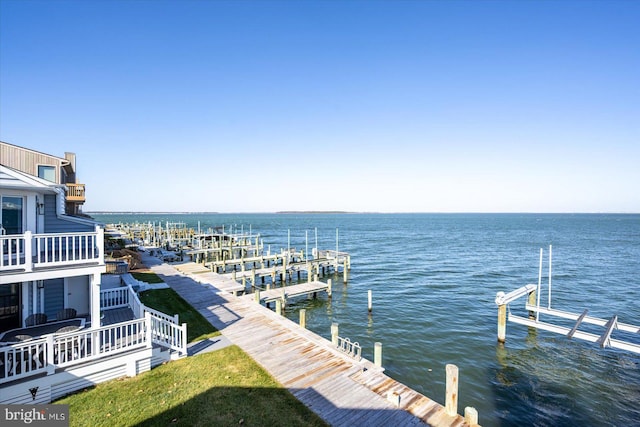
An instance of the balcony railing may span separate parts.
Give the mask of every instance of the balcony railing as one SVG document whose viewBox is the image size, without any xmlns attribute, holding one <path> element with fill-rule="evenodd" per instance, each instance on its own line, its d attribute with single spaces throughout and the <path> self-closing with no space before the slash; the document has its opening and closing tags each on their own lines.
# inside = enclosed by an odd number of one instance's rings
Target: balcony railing
<svg viewBox="0 0 640 427">
<path fill-rule="evenodd" d="M 85 203 L 85 184 L 68 183 L 66 184 L 68 191 L 67 189 L 66 200 L 69 202 L 76 202 Z"/>
<path fill-rule="evenodd" d="M 4 271 L 31 272 L 36 268 L 43 268 L 78 265 L 94 262 L 100 265 L 104 264 L 104 233 L 102 228 L 96 226 L 96 232 L 56 233 L 34 234 L 29 231 L 19 235 L 6 235 L 0 236 L 0 274 Z"/>
<path fill-rule="evenodd" d="M 186 323 L 180 324 L 178 314 L 172 316 L 153 309 L 144 305 L 141 301 L 131 285 L 127 283 L 127 286 L 102 290 L 100 292 L 100 310 L 106 310 L 127 307 L 131 308 L 133 315 L 137 318 L 146 318 L 149 314 L 151 321 L 151 338 L 154 343 L 174 350 L 186 355 L 187 351 L 186 342 L 187 344 Z"/>
</svg>

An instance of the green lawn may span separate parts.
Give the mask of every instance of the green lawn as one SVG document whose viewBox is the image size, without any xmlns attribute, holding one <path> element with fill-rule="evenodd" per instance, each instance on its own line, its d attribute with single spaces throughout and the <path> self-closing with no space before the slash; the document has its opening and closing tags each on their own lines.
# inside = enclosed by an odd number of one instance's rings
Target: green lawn
<svg viewBox="0 0 640 427">
<path fill-rule="evenodd" d="M 142 291 L 139 295 L 141 302 L 150 307 L 169 315 L 178 314 L 180 323 L 187 323 L 187 338 L 188 342 L 198 341 L 210 337 L 220 335 L 220 332 L 215 329 L 206 319 L 172 289 L 164 289 Z"/>
<path fill-rule="evenodd" d="M 161 283 L 165 282 L 155 273 L 151 272 L 131 272 L 131 275 L 137 280 L 142 281 L 148 283 Z"/>
<path fill-rule="evenodd" d="M 59 400 L 54 403 L 70 405 L 70 426 L 218 426 L 263 426 L 267 425 L 290 426 L 326 426 L 322 420 L 294 397 L 237 346 L 232 346 L 217 351 L 175 361 L 162 365 L 136 377 L 111 381 Z"/>
</svg>

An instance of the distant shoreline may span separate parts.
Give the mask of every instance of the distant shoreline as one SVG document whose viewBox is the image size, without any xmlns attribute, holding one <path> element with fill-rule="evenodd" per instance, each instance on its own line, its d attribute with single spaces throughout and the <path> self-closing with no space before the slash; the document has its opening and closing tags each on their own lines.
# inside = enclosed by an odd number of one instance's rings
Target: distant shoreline
<svg viewBox="0 0 640 427">
<path fill-rule="evenodd" d="M 187 214 L 191 215 L 196 214 L 259 214 L 267 214 L 271 213 L 276 214 L 344 214 L 367 213 L 374 213 L 372 212 L 360 212 L 338 211 L 318 211 L 315 210 L 311 211 L 288 211 L 266 212 L 249 212 L 245 213 L 241 212 L 235 213 L 205 212 L 160 212 L 146 211 L 142 212 L 132 211 L 89 211 L 84 213 L 88 215 L 94 214 L 103 215 L 168 215 Z"/>
<path fill-rule="evenodd" d="M 441 214 L 450 215 L 638 215 L 640 212 L 380 212 L 370 211 L 366 212 L 352 211 L 320 211 L 313 210 L 309 211 L 288 211 L 266 212 L 217 212 L 213 211 L 195 212 L 145 211 L 88 211 L 83 213 L 87 215 L 185 215 L 251 215 L 280 214 L 371 214 L 394 215 L 432 214 L 435 215 Z"/>
</svg>

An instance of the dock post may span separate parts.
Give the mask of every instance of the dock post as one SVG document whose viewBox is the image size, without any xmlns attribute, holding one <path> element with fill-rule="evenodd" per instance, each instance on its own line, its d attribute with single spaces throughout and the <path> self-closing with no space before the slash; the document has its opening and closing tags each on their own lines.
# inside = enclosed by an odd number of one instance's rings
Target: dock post
<svg viewBox="0 0 640 427">
<path fill-rule="evenodd" d="M 346 284 L 348 283 L 348 273 L 346 257 L 343 262 L 343 283 Z"/>
<path fill-rule="evenodd" d="M 235 269 L 232 273 L 232 279 L 235 283 L 236 279 L 236 273 Z"/>
<path fill-rule="evenodd" d="M 275 300 L 276 306 L 276 314 L 281 315 L 282 315 L 282 305 L 283 307 L 282 301 L 281 299 L 277 299 Z"/>
<path fill-rule="evenodd" d="M 327 293 L 329 298 L 333 297 L 332 296 L 332 281 L 333 280 L 329 279 L 327 281 Z"/>
<path fill-rule="evenodd" d="M 374 365 L 378 367 L 382 367 L 382 343 L 380 342 L 375 342 L 374 345 Z"/>
<path fill-rule="evenodd" d="M 300 309 L 299 312 L 299 323 L 302 328 L 306 328 L 306 309 Z"/>
<path fill-rule="evenodd" d="M 536 304 L 537 297 L 536 296 L 536 290 L 534 289 L 533 291 L 528 294 L 527 304 L 531 306 L 535 306 Z M 529 319 L 534 320 L 536 319 L 536 312 L 530 310 L 528 313 L 529 317 Z"/>
<path fill-rule="evenodd" d="M 464 416 L 466 422 L 471 426 L 477 426 L 478 424 L 478 413 L 476 409 L 472 407 L 465 407 Z"/>
<path fill-rule="evenodd" d="M 307 275 L 307 282 L 311 282 L 312 280 L 312 276 L 313 276 L 312 272 L 312 268 L 311 263 L 307 261 L 306 265 Z"/>
<path fill-rule="evenodd" d="M 331 326 L 331 335 L 332 343 L 334 346 L 338 346 L 338 338 L 339 328 L 339 324 L 334 322 Z"/>
<path fill-rule="evenodd" d="M 368 290 L 368 312 L 371 313 L 372 311 L 372 290 Z"/>
<path fill-rule="evenodd" d="M 256 303 L 260 304 L 260 290 L 258 289 L 256 289 L 254 293 L 254 298 Z"/>
<path fill-rule="evenodd" d="M 287 276 L 287 262 L 286 258 L 283 258 L 283 262 L 282 277 L 282 283 L 285 284 L 286 284 Z"/>
<path fill-rule="evenodd" d="M 506 339 L 506 304 L 498 305 L 498 342 L 504 343 Z"/>
<path fill-rule="evenodd" d="M 458 387 L 458 366 L 451 364 L 446 364 L 446 388 L 445 409 L 447 414 L 451 416 L 457 415 Z"/>
</svg>

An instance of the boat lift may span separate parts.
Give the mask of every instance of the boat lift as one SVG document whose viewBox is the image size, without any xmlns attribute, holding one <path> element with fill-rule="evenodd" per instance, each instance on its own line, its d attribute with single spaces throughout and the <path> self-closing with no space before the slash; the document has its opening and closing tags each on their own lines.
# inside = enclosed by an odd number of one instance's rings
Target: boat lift
<svg viewBox="0 0 640 427">
<path fill-rule="evenodd" d="M 610 347 L 624 350 L 640 354 L 640 345 L 622 340 L 611 338 L 613 331 L 618 330 L 633 333 L 640 333 L 640 327 L 619 322 L 617 314 L 609 319 L 605 319 L 589 316 L 587 308 L 580 314 L 555 309 L 551 307 L 551 297 L 552 283 L 551 279 L 552 253 L 552 248 L 550 244 L 549 249 L 548 299 L 547 307 L 540 306 L 540 301 L 542 278 L 542 271 L 543 249 L 540 249 L 540 262 L 538 284 L 529 284 L 508 293 L 498 292 L 496 296 L 495 302 L 498 307 L 498 342 L 505 342 L 506 336 L 506 320 L 519 324 L 564 335 L 570 339 L 574 338 L 596 343 L 602 348 Z M 526 295 L 528 296 L 524 307 L 529 313 L 528 318 L 512 314 L 508 304 Z M 574 327 L 570 328 L 540 321 L 540 314 L 548 315 L 575 321 Z M 604 328 L 604 332 L 600 335 L 578 330 L 582 323 L 596 325 Z"/>
</svg>

